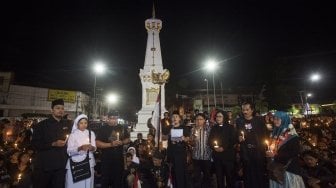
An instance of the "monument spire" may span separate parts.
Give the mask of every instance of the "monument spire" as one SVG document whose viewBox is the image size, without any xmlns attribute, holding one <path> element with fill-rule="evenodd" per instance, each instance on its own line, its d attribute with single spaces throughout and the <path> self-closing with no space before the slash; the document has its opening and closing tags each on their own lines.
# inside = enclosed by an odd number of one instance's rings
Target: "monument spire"
<svg viewBox="0 0 336 188">
<path fill-rule="evenodd" d="M 153 1 L 152 14 L 152 18 L 155 19 L 155 5 Z"/>
<path fill-rule="evenodd" d="M 159 33 L 162 28 L 162 21 L 156 17 L 155 12 L 155 5 L 153 2 L 152 11 L 152 17 L 145 21 L 145 26 L 147 33 L 147 43 L 145 55 L 144 68 L 140 69 L 139 76 L 141 80 L 142 88 L 142 107 L 138 114 L 138 122 L 136 127 L 136 131 L 131 135 L 132 138 L 136 138 L 136 133 L 140 132 L 144 134 L 148 132 L 147 124 L 147 120 L 152 116 L 152 112 L 155 106 L 158 95 L 161 90 L 161 105 L 162 113 L 166 111 L 165 106 L 165 85 L 166 81 L 169 77 L 169 71 L 163 68 L 160 43 Z"/>
</svg>

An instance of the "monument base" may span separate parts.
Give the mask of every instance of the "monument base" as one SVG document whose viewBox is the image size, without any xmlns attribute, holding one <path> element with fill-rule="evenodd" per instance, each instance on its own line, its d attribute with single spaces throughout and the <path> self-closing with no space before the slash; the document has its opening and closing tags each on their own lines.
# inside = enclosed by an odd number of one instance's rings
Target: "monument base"
<svg viewBox="0 0 336 188">
<path fill-rule="evenodd" d="M 138 133 L 142 133 L 143 137 L 143 139 L 147 139 L 147 135 L 149 132 L 149 128 L 147 127 L 147 123 L 148 119 L 152 117 L 152 110 L 153 112 L 154 108 L 142 108 L 138 113 L 138 124 L 137 122 L 136 127 L 131 133 L 131 139 L 133 142 L 136 138 L 137 140 L 137 135 Z M 167 111 L 164 107 L 161 106 L 161 118 L 163 117 L 163 113 Z"/>
<path fill-rule="evenodd" d="M 152 113 L 153 109 L 141 109 L 138 113 L 138 124 L 137 122 L 136 127 L 131 134 L 131 139 L 133 142 L 136 138 L 137 140 L 137 135 L 138 133 L 142 133 L 143 137 L 143 139 L 147 139 L 147 135 L 149 132 L 149 128 L 148 130 L 147 123 L 148 119 L 152 117 Z"/>
</svg>

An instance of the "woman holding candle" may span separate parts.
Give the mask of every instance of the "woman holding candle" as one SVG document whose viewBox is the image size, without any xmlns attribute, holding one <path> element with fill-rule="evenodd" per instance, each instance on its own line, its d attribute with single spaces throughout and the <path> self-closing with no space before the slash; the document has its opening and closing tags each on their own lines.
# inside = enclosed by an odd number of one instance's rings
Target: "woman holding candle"
<svg viewBox="0 0 336 188">
<path fill-rule="evenodd" d="M 274 115 L 274 124 L 275 126 L 271 136 L 273 140 L 275 140 L 276 145 L 274 151 L 267 151 L 265 156 L 273 158 L 273 161 L 280 163 L 284 165 L 288 165 L 288 166 L 285 172 L 285 176 L 283 184 L 281 184 L 275 181 L 270 179 L 270 188 L 291 187 L 305 187 L 302 177 L 302 170 L 299 165 L 299 160 L 298 156 L 300 151 L 300 147 L 299 138 L 291 122 L 289 115 L 286 112 L 278 111 Z"/>
<path fill-rule="evenodd" d="M 215 170 L 217 179 L 217 188 L 225 188 L 224 179 L 226 179 L 226 187 L 230 187 L 230 188 L 234 186 L 233 179 L 234 170 L 235 154 L 234 148 L 235 140 L 235 132 L 233 126 L 225 122 L 226 117 L 226 113 L 223 111 L 218 111 L 216 114 L 215 124 L 211 129 L 208 142 L 212 150 L 213 158 L 215 166 Z"/>
<path fill-rule="evenodd" d="M 91 177 L 87 179 L 74 183 L 73 180 L 71 171 L 70 167 L 70 163 L 69 159 L 66 166 L 66 179 L 65 188 L 77 188 L 89 187 L 93 188 L 94 184 L 94 171 L 95 161 L 93 153 L 96 149 L 95 139 L 95 135 L 93 131 L 91 131 L 87 130 L 88 122 L 88 117 L 83 114 L 78 116 L 75 120 L 73 125 L 71 134 L 69 135 L 68 142 L 67 152 L 73 161 L 78 162 L 83 161 L 86 157 L 88 151 L 89 153 L 91 172 Z M 90 140 L 89 135 L 92 135 Z"/>
<path fill-rule="evenodd" d="M 30 188 L 32 185 L 32 171 L 30 167 L 29 157 L 30 159 L 30 157 L 28 153 L 24 152 L 22 153 L 20 153 L 18 157 L 18 163 L 15 169 L 9 174 L 11 174 L 12 182 L 12 187 L 19 188 Z"/>
</svg>

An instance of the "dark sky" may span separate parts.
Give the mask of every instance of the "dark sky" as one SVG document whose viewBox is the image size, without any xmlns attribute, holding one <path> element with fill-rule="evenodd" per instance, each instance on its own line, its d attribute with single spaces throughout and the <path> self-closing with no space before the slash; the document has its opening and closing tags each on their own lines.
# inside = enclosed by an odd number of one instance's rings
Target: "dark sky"
<svg viewBox="0 0 336 188">
<path fill-rule="evenodd" d="M 336 29 L 335 24 L 336 12 L 332 5 L 318 0 L 311 4 L 304 1 L 263 1 L 249 0 L 245 1 L 235 0 L 227 1 L 217 0 L 192 1 L 186 0 L 155 0 L 157 17 L 163 21 L 163 28 L 160 34 L 161 45 L 164 67 L 171 71 L 171 78 L 166 90 L 172 97 L 176 93 L 182 93 L 186 90 L 205 87 L 203 80 L 207 75 L 201 68 L 207 58 L 214 57 L 219 60 L 225 60 L 216 74 L 217 84 L 222 81 L 225 88 L 250 87 L 259 87 L 263 85 L 286 84 L 299 88 L 305 83 L 305 87 L 315 87 L 304 81 L 312 71 L 323 73 L 323 79 L 316 89 L 328 93 L 335 91 Z M 107 63 L 110 72 L 98 78 L 97 85 L 106 91 L 118 91 L 124 101 L 123 105 L 134 103 L 139 108 L 141 101 L 141 87 L 138 73 L 144 63 L 147 35 L 143 21 L 151 17 L 152 0 L 127 0 L 91 1 L 86 0 L 44 1 L 16 1 L 11 4 L 2 4 L 1 21 L 2 26 L 0 66 L 1 70 L 10 70 L 16 73 L 15 82 L 19 84 L 84 91 L 88 93 L 92 91 L 94 78 L 91 68 L 93 62 L 98 59 Z"/>
</svg>

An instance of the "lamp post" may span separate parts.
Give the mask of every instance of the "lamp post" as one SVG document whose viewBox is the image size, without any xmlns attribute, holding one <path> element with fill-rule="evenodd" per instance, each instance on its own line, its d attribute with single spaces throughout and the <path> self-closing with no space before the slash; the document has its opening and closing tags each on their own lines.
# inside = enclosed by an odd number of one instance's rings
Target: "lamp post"
<svg viewBox="0 0 336 188">
<path fill-rule="evenodd" d="M 208 114 L 210 110 L 209 103 L 209 87 L 208 80 L 206 79 L 203 80 L 206 82 L 207 96 L 207 106 Z"/>
<path fill-rule="evenodd" d="M 215 78 L 214 80 L 215 71 L 218 66 L 216 61 L 212 60 L 208 60 L 205 67 L 209 72 L 212 72 L 213 82 L 213 90 L 214 90 L 213 94 L 214 98 L 214 103 L 216 109 L 216 100 L 215 85 Z"/>
<path fill-rule="evenodd" d="M 305 109 L 304 111 L 307 115 L 308 116 L 309 109 L 308 98 L 312 97 L 312 93 L 308 93 L 304 85 L 304 90 L 299 91 L 300 95 L 301 102 L 303 110 L 304 109 Z M 314 73 L 309 76 L 310 83 L 311 82 L 316 82 L 320 81 L 321 77 L 322 76 L 318 73 Z M 305 100 L 305 102 L 303 99 L 303 95 Z M 304 105 L 304 101 L 306 104 L 307 105 Z M 306 80 L 303 82 L 306 83 Z"/>
<path fill-rule="evenodd" d="M 94 99 L 93 102 L 94 102 L 93 109 L 93 115 L 95 119 L 97 116 L 97 104 L 96 89 L 97 79 L 97 75 L 100 75 L 104 73 L 105 71 L 105 66 L 104 64 L 100 62 L 96 62 L 93 66 L 94 74 L 94 78 L 93 99 Z"/>
</svg>

